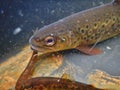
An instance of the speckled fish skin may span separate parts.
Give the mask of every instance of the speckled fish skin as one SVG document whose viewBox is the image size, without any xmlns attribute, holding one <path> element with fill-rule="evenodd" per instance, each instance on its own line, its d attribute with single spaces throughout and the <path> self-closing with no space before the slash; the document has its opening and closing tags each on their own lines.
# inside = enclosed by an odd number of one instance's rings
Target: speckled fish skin
<svg viewBox="0 0 120 90">
<path fill-rule="evenodd" d="M 100 42 L 107 39 L 115 36 L 119 34 L 120 34 L 120 0 L 115 0 L 113 2 L 90 9 L 80 12 L 77 13 L 62 19 L 56 22 L 42 28 L 35 33 L 30 39 L 30 44 L 33 49 L 41 52 L 44 53 L 52 52 L 75 48 L 80 45 L 82 46 L 86 45 L 87 46 L 93 44 L 97 43 L 95 42 Z M 56 41 L 55 45 L 49 47 L 44 44 L 44 39 L 48 36 L 54 36 L 54 37 Z"/>
<path fill-rule="evenodd" d="M 26 89 L 31 90 L 109 90 L 107 89 L 100 89 L 96 88 L 91 85 L 83 84 L 79 82 L 72 81 L 68 79 L 57 78 L 53 77 L 36 77 L 38 78 L 34 78 L 27 80 L 25 83 L 27 84 L 24 84 L 24 86 L 23 90 L 25 89 L 26 90 Z"/>
<path fill-rule="evenodd" d="M 37 63 L 38 59 L 38 55 L 37 53 L 39 52 L 33 51 L 33 53 L 29 63 L 28 64 L 26 68 L 20 76 L 17 82 L 16 83 L 15 90 L 107 90 L 105 89 L 100 89 L 96 88 L 91 85 L 86 84 L 79 82 L 73 81 L 69 79 L 65 76 L 67 74 L 62 74 L 64 75 L 60 78 L 54 77 L 37 77 L 31 78 L 32 73 L 33 74 L 32 70 L 33 71 L 35 67 L 33 66 Z"/>
</svg>

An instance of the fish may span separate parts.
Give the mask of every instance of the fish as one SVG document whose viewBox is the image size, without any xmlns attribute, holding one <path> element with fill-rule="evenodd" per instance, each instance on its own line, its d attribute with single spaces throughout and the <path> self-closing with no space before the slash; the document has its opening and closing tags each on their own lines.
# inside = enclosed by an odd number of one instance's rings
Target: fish
<svg viewBox="0 0 120 90">
<path fill-rule="evenodd" d="M 95 88 L 94 86 L 85 84 L 83 83 L 78 82 L 67 79 L 58 78 L 52 77 L 38 77 L 30 79 L 29 78 L 26 82 L 25 80 L 25 83 L 22 89 L 22 90 L 26 89 L 24 90 L 108 90 L 110 89 L 105 89 Z"/>
<path fill-rule="evenodd" d="M 33 72 L 35 67 L 34 66 L 36 62 L 37 64 L 38 59 L 39 55 L 38 57 L 38 52 L 34 51 L 33 52 L 32 56 L 27 66 L 23 72 L 20 76 L 16 83 L 15 90 L 111 90 L 109 89 L 103 89 L 97 88 L 90 84 L 87 84 L 76 81 L 71 77 L 67 74 L 65 73 L 60 77 L 36 77 L 30 78 L 33 73 L 32 70 Z M 41 55 L 40 57 L 42 57 Z"/>
<path fill-rule="evenodd" d="M 59 20 L 56 22 L 52 23 L 49 25 L 43 27 L 38 30 L 31 36 L 29 40 L 30 46 L 32 49 L 37 51 L 43 54 L 48 53 L 60 51 L 70 49 L 76 49 L 83 53 L 87 54 L 88 55 L 94 55 L 99 54 L 103 51 L 99 50 L 101 49 L 95 48 L 96 44 L 100 42 L 108 39 L 120 34 L 120 0 L 113 0 L 112 2 L 96 7 L 86 10 L 76 13 L 64 18 Z"/>
</svg>

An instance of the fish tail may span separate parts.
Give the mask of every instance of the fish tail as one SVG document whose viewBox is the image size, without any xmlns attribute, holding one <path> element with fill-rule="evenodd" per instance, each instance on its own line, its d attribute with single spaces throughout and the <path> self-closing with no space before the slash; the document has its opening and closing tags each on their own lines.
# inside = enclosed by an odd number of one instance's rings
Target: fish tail
<svg viewBox="0 0 120 90">
<path fill-rule="evenodd" d="M 120 0 L 113 0 L 113 3 L 118 4 L 120 5 Z"/>
</svg>

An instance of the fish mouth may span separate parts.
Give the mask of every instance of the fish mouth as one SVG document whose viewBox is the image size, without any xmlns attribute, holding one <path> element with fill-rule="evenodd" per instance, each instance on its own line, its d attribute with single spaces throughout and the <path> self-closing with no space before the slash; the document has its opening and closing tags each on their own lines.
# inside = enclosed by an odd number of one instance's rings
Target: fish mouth
<svg viewBox="0 0 120 90">
<path fill-rule="evenodd" d="M 44 50 L 39 46 L 37 46 L 32 44 L 31 43 L 30 48 L 35 51 L 41 52 L 41 53 L 45 51 L 46 50 Z"/>
<path fill-rule="evenodd" d="M 42 54 L 53 52 L 55 52 L 55 51 L 49 48 L 45 47 L 43 47 L 32 44 L 30 46 L 31 49 L 38 52 Z"/>
<path fill-rule="evenodd" d="M 44 51 L 43 48 L 33 43 L 33 37 L 35 36 L 32 36 L 29 40 L 30 48 L 35 51 L 42 52 Z"/>
<path fill-rule="evenodd" d="M 50 48 L 46 47 L 35 44 L 32 39 L 33 39 L 33 35 L 29 40 L 30 47 L 32 50 L 37 51 L 41 53 L 45 53 L 50 52 L 53 50 Z"/>
<path fill-rule="evenodd" d="M 32 50 L 37 51 L 43 54 L 44 53 L 54 52 L 53 51 L 53 50 L 49 48 L 45 47 L 42 47 L 37 45 L 31 44 L 30 47 Z"/>
</svg>

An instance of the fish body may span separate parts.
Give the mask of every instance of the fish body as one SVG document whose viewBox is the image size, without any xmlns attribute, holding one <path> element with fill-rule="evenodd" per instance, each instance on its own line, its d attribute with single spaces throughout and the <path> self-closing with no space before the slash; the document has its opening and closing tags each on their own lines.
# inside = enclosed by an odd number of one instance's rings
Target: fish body
<svg viewBox="0 0 120 90">
<path fill-rule="evenodd" d="M 29 41 L 32 49 L 36 50 L 43 53 L 46 53 L 58 51 L 75 48 L 78 46 L 86 46 L 94 44 L 102 41 L 112 37 L 116 35 L 120 34 L 120 0 L 114 0 L 113 2 L 97 7 L 80 12 L 74 14 L 70 16 L 64 18 L 56 22 L 44 27 L 37 31 L 36 32 L 30 39 Z"/>
<path fill-rule="evenodd" d="M 55 77 L 37 77 L 31 78 L 31 76 L 33 73 L 32 71 L 36 68 L 33 66 L 37 63 L 38 59 L 38 52 L 34 51 L 33 52 L 32 56 L 27 66 L 23 72 L 20 76 L 16 83 L 15 90 L 109 90 L 107 89 L 100 89 L 88 84 L 86 84 L 79 82 L 73 80 L 72 77 L 71 77 L 67 74 L 64 73 L 62 76 L 62 77 L 59 78 Z"/>
<path fill-rule="evenodd" d="M 51 77 L 36 77 L 38 78 L 33 78 L 26 81 L 25 80 L 24 88 L 22 89 L 26 89 L 30 90 L 28 89 L 33 90 L 109 90 L 107 89 L 103 89 L 95 88 L 94 86 L 85 84 L 79 82 L 68 80 L 70 79 L 66 79 Z"/>
</svg>

